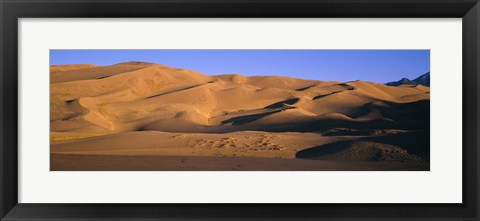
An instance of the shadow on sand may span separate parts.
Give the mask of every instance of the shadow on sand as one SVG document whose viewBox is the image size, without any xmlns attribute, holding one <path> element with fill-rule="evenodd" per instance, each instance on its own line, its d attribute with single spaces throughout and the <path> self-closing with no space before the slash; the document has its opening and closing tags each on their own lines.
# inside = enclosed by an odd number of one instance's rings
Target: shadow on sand
<svg viewBox="0 0 480 221">
<path fill-rule="evenodd" d="M 344 141 L 338 142 L 317 146 L 302 150 L 296 153 L 296 158 L 313 159 L 332 154 L 338 153 L 347 149 L 350 148 L 353 143 L 362 141 L 393 145 L 397 146 L 405 150 L 422 158 L 426 162 L 430 162 L 430 142 L 429 133 L 424 131 L 418 131 L 414 132 L 410 132 L 374 137 L 370 137 L 362 138 L 352 141 Z"/>
</svg>

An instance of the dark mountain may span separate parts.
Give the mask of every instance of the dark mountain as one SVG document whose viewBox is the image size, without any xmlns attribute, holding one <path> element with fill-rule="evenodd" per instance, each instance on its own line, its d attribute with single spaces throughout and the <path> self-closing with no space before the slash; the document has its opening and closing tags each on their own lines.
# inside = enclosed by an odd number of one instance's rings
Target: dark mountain
<svg viewBox="0 0 480 221">
<path fill-rule="evenodd" d="M 418 84 L 420 84 L 426 86 L 430 86 L 430 72 L 425 73 L 427 74 L 422 75 L 412 81 L 415 82 Z"/>
<path fill-rule="evenodd" d="M 430 87 L 430 72 L 428 72 L 418 77 L 413 80 L 411 80 L 407 78 L 402 78 L 402 79 L 398 81 L 390 82 L 386 83 L 386 85 L 391 86 L 410 85 L 417 85 L 419 84 Z"/>
</svg>

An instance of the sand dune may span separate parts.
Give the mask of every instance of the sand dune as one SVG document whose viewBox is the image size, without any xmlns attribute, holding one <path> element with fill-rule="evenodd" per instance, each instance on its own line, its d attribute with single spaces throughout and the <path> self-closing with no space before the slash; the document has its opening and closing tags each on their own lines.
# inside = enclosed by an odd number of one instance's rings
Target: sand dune
<svg viewBox="0 0 480 221">
<path fill-rule="evenodd" d="M 145 62 L 125 62 L 109 66 L 77 65 L 51 66 L 50 120 L 51 128 L 51 156 L 60 156 L 65 159 L 65 154 L 141 156 L 228 157 L 235 159 L 243 157 L 324 160 L 355 161 L 377 161 L 413 163 L 428 163 L 427 148 L 415 149 L 382 141 L 364 140 L 370 137 L 387 137 L 400 132 L 407 134 L 417 131 L 428 132 L 430 88 L 422 85 L 404 85 L 396 87 L 370 82 L 359 81 L 347 82 L 330 82 L 275 76 L 256 76 L 250 77 L 238 74 L 210 76 L 194 71 Z M 332 136 L 332 131 L 343 131 L 342 136 Z M 422 137 L 417 137 L 419 143 L 425 143 Z"/>
<path fill-rule="evenodd" d="M 74 64 L 72 65 L 54 65 L 50 66 L 50 73 L 53 74 L 54 74 L 67 71 L 71 71 L 81 69 L 91 68 L 96 67 L 96 65 L 90 64 Z"/>
<path fill-rule="evenodd" d="M 397 134 L 390 134 L 383 136 L 365 137 L 353 140 L 334 142 L 327 145 L 322 145 L 302 150 L 296 153 L 296 158 L 309 159 L 337 160 L 354 161 L 372 161 L 377 162 L 381 161 L 394 162 L 421 162 L 429 160 L 429 140 L 420 138 L 427 138 L 426 134 L 418 132 L 405 132 Z"/>
</svg>

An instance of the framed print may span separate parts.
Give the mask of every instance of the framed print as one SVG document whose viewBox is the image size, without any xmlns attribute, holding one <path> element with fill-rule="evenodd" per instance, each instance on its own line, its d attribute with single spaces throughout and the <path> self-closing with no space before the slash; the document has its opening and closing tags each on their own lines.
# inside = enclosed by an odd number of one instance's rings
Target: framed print
<svg viewBox="0 0 480 221">
<path fill-rule="evenodd" d="M 377 219 L 406 220 L 448 219 L 457 220 L 478 220 L 478 173 L 479 165 L 478 144 L 479 4 L 476 0 L 456 1 L 433 0 L 397 1 L 293 1 L 285 0 L 249 2 L 227 1 L 72 1 L 6 1 L 2 3 L 1 112 L 1 220 L 58 219 L 63 220 L 142 219 L 169 220 L 173 219 L 270 220 L 274 219 L 343 220 Z"/>
</svg>

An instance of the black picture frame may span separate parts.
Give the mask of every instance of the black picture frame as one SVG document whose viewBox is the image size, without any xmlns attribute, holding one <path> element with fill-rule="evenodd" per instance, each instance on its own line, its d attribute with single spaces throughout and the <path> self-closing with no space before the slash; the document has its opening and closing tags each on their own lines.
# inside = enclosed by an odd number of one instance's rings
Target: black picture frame
<svg viewBox="0 0 480 221">
<path fill-rule="evenodd" d="M 372 219 L 389 220 L 479 220 L 479 129 L 479 100 L 480 6 L 477 0 L 277 0 L 141 0 L 96 1 L 88 0 L 0 0 L 1 29 L 0 92 L 1 113 L 0 118 L 0 149 L 1 153 L 0 164 L 0 214 L 1 220 L 97 220 L 101 219 L 120 220 L 188 220 L 192 219 L 205 220 L 274 220 L 368 220 Z M 238 17 L 282 18 L 305 17 L 360 17 L 383 18 L 391 17 L 420 18 L 428 17 L 435 18 L 453 17 L 462 18 L 463 64 L 463 119 L 463 203 L 459 204 L 30 204 L 18 203 L 18 78 L 18 18 L 46 18 L 67 18 L 86 17 L 90 18 L 177 17 L 210 17 L 215 18 Z"/>
</svg>

